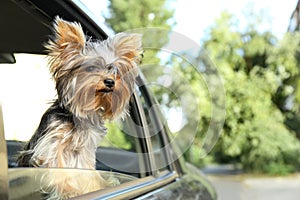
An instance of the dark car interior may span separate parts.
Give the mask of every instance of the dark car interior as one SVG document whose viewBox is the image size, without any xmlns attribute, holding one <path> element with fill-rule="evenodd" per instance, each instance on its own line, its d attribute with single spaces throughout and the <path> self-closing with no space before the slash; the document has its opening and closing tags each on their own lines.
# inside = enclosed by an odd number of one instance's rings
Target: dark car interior
<svg viewBox="0 0 300 200">
<path fill-rule="evenodd" d="M 0 15 L 0 25 L 1 29 L 0 36 L 0 63 L 15 63 L 14 53 L 46 54 L 43 45 L 51 34 L 52 19 L 55 17 L 55 13 L 61 13 L 60 17 L 72 21 L 78 21 L 87 25 L 83 27 L 86 32 L 89 36 L 102 39 L 108 36 L 103 32 L 95 31 L 95 29 L 91 23 L 83 23 L 89 18 L 79 15 L 75 20 L 74 8 L 72 8 L 72 15 L 70 9 L 71 3 L 67 4 L 63 1 L 59 0 L 50 0 L 52 4 L 48 4 L 49 0 L 0 0 L 0 6 L 1 10 Z M 139 159 L 135 154 L 117 149 L 111 148 L 98 148 L 97 153 L 96 169 L 100 170 L 122 172 L 131 172 L 127 174 L 139 177 L 139 173 L 133 173 L 139 171 Z M 19 141 L 10 140 L 6 141 L 8 154 L 8 167 L 17 167 L 16 158 L 17 160 L 18 153 L 23 147 L 25 143 Z M 45 6 L 51 6 L 47 14 L 41 11 Z M 107 165 L 108 160 L 119 168 L 115 169 L 113 165 Z M 56 9 L 60 7 L 60 11 Z M 61 5 L 56 7 L 57 4 Z M 33 1 L 35 5 L 32 4 Z"/>
<path fill-rule="evenodd" d="M 44 51 L 42 44 L 47 38 L 51 31 L 48 26 L 44 23 L 38 22 L 30 13 L 29 15 L 29 10 L 26 10 L 17 5 L 17 2 L 14 2 L 5 0 L 0 2 L 0 6 L 2 11 L 0 13 L 0 24 L 1 30 L 0 45 L 0 51 L 1 55 L 3 54 L 28 52 L 33 53 L 40 53 Z M 29 9 L 30 5 L 28 3 L 28 9 Z M 35 9 L 31 9 L 32 11 Z"/>
<path fill-rule="evenodd" d="M 0 13 L 0 25 L 1 29 L 0 46 L 0 63 L 14 63 L 14 58 L 12 53 L 20 53 L 24 52 L 31 53 L 45 53 L 44 50 L 43 45 L 51 33 L 52 20 L 59 12 L 59 16 L 66 20 L 73 21 L 77 21 L 82 23 L 87 35 L 100 39 L 104 39 L 108 36 L 103 32 L 96 31 L 96 24 L 88 23 L 83 23 L 89 20 L 88 16 L 84 16 L 74 13 L 75 5 L 73 8 L 71 3 L 66 4 L 64 1 L 56 0 L 2 0 L 0 3 L 1 12 Z M 41 11 L 47 6 L 48 14 Z"/>
<path fill-rule="evenodd" d="M 117 172 L 125 173 L 133 176 L 138 177 L 140 176 L 139 173 L 134 173 L 139 171 L 140 166 L 139 165 L 139 160 L 138 155 L 137 157 L 135 153 L 133 153 L 115 148 L 104 147 L 100 147 L 97 149 L 96 156 L 96 168 L 97 170 Z M 23 148 L 25 144 L 24 142 L 11 140 L 7 140 L 6 142 L 7 146 L 8 162 L 8 167 L 11 168 L 17 167 L 17 157 L 19 153 Z"/>
</svg>

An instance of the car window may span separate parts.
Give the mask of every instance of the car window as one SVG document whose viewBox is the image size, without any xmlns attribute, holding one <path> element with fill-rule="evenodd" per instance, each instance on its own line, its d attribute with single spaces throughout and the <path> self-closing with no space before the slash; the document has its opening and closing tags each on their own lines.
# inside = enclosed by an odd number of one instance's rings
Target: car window
<svg viewBox="0 0 300 200">
<path fill-rule="evenodd" d="M 27 54 L 14 54 L 16 62 L 13 64 L 0 64 L 0 100 L 3 110 L 4 126 L 5 138 L 7 142 L 8 156 L 8 163 L 10 167 L 16 167 L 16 159 L 19 152 L 25 143 L 30 139 L 38 125 L 41 117 L 56 96 L 54 84 L 48 71 L 47 64 L 47 59 L 45 55 Z M 132 117 L 128 116 L 115 122 L 110 122 L 107 124 L 108 134 L 99 145 L 96 154 L 96 169 L 105 174 L 105 171 L 110 174 L 114 172 L 114 176 L 122 179 L 121 183 L 146 176 L 143 162 L 144 162 L 143 154 L 138 154 L 141 150 L 137 129 L 135 129 L 135 122 Z M 31 170 L 30 175 L 26 175 L 30 180 L 17 184 L 26 185 L 36 179 L 33 177 L 40 173 L 36 168 Z M 10 170 L 10 178 L 12 182 L 17 182 L 25 177 L 17 175 Z M 25 191 L 19 187 L 11 187 L 11 191 L 19 190 L 20 191 Z M 18 172 L 22 174 L 27 174 L 27 172 Z M 35 171 L 38 174 L 34 175 Z M 125 178 L 122 178 L 124 174 Z"/>
<path fill-rule="evenodd" d="M 56 96 L 55 87 L 47 68 L 47 58 L 45 55 L 27 54 L 22 54 L 14 54 L 15 60 L 15 64 L 0 64 L 0 99 L 3 109 L 5 136 L 7 143 L 8 156 L 9 174 L 10 183 L 10 193 L 18 199 L 22 198 L 27 195 L 31 198 L 42 198 L 37 189 L 44 180 L 39 179 L 36 177 L 43 177 L 43 173 L 50 173 L 46 169 L 42 170 L 37 168 L 25 169 L 16 169 L 16 159 L 19 152 L 32 135 L 37 127 L 43 114 L 53 101 Z M 113 122 L 107 122 L 108 132 L 97 148 L 96 155 L 96 168 L 100 174 L 106 177 L 112 177 L 118 180 L 116 185 L 152 175 L 151 174 L 148 164 L 148 154 L 145 148 L 143 130 L 147 130 L 150 137 L 151 150 L 150 154 L 153 154 L 155 159 L 155 170 L 162 172 L 168 169 L 164 147 L 160 134 L 162 130 L 156 123 L 157 117 L 150 100 L 146 98 L 145 88 L 136 86 L 136 97 L 143 109 L 141 114 L 138 110 L 132 111 L 135 105 L 131 105 L 130 111 L 132 114 Z M 143 127 L 137 119 L 136 114 L 144 115 L 146 123 Z M 67 172 L 68 169 L 61 169 Z"/>
<path fill-rule="evenodd" d="M 46 58 L 44 55 L 28 54 L 15 54 L 16 63 L 10 64 L 0 63 L 0 99 L 3 108 L 5 136 L 7 140 L 14 140 L 25 141 L 29 140 L 31 136 L 34 132 L 39 122 L 42 115 L 49 106 L 55 97 L 54 83 L 52 82 L 51 77 L 48 71 Z"/>
</svg>

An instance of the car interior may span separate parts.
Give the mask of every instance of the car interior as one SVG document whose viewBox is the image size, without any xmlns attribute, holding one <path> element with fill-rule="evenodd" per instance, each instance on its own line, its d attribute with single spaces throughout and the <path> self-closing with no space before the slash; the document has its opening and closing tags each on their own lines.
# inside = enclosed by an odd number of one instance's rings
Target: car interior
<svg viewBox="0 0 300 200">
<path fill-rule="evenodd" d="M 52 21 L 58 12 L 63 19 L 71 21 L 77 21 L 81 22 L 83 27 L 86 31 L 86 34 L 92 37 L 100 39 L 105 39 L 107 36 L 105 32 L 94 31 L 96 25 L 92 23 L 84 23 L 89 19 L 88 16 L 77 15 L 75 7 L 70 8 L 70 5 L 58 0 L 45 0 L 41 1 L 37 0 L 14 0 L 10 1 L 0 1 L 1 12 L 0 13 L 0 25 L 1 29 L 0 46 L 0 63 L 12 63 L 15 61 L 13 53 L 23 53 L 21 52 L 43 54 L 45 53 L 43 45 L 52 32 L 51 29 Z M 46 14 L 40 9 L 47 7 L 50 12 Z M 73 16 L 79 16 L 75 19 Z M 35 2 L 34 6 L 31 2 Z M 64 6 L 64 10 L 60 9 Z"/>
<path fill-rule="evenodd" d="M 0 21 L 1 31 L 0 44 L 1 62 L 12 62 L 10 56 L 12 56 L 12 53 L 20 53 L 24 52 L 31 53 L 43 53 L 44 49 L 42 45 L 46 40 L 48 35 L 50 35 L 51 31 L 49 28 L 49 24 L 39 22 L 30 14 L 15 3 L 11 1 L 0 1 L 0 7 L 3 9 L 0 13 Z"/>
</svg>

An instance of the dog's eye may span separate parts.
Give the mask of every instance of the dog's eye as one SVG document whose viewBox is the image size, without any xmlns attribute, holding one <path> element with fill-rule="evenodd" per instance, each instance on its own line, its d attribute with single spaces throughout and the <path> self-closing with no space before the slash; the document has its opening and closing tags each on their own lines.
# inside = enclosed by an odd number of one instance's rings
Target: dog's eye
<svg viewBox="0 0 300 200">
<path fill-rule="evenodd" d="M 85 68 L 85 71 L 90 72 L 98 71 L 97 70 L 98 68 L 94 66 L 89 66 Z"/>
<path fill-rule="evenodd" d="M 114 66 L 112 64 L 108 64 L 110 65 L 107 65 L 107 70 L 109 71 L 113 70 Z"/>
</svg>

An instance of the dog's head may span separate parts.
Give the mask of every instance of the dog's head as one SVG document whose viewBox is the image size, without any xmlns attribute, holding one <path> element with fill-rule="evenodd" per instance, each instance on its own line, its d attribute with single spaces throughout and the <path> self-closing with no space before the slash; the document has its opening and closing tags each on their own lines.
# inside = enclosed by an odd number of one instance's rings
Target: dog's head
<svg viewBox="0 0 300 200">
<path fill-rule="evenodd" d="M 61 104 L 76 116 L 82 118 L 92 118 L 96 115 L 104 119 L 113 119 L 127 111 L 129 100 L 134 88 L 135 79 L 138 74 L 138 70 L 137 65 L 139 64 L 142 53 L 141 42 L 141 35 L 135 34 L 120 33 L 103 41 L 91 40 L 87 40 L 79 23 L 65 21 L 57 17 L 54 24 L 54 37 L 45 45 L 48 51 L 49 58 L 50 70 L 56 83 L 56 88 L 59 100 Z"/>
</svg>

